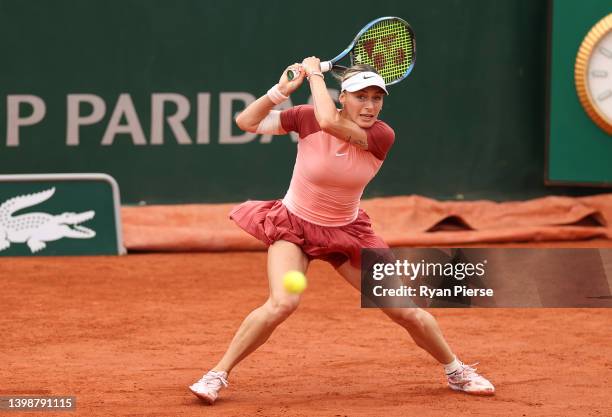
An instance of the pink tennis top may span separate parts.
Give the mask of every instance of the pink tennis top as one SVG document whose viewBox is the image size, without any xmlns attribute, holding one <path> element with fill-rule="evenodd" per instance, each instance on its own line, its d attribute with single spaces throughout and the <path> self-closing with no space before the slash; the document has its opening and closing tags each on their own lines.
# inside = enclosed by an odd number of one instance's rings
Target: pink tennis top
<svg viewBox="0 0 612 417">
<path fill-rule="evenodd" d="M 284 130 L 297 132 L 299 136 L 297 156 L 289 189 L 282 201 L 289 211 L 308 222 L 323 226 L 342 226 L 351 223 L 357 219 L 361 197 L 366 186 L 379 170 L 395 138 L 394 131 L 384 122 L 377 120 L 372 127 L 366 129 L 368 145 L 368 150 L 364 150 L 321 130 L 314 113 L 314 107 L 310 105 L 300 105 L 281 112 L 281 125 Z"/>
</svg>

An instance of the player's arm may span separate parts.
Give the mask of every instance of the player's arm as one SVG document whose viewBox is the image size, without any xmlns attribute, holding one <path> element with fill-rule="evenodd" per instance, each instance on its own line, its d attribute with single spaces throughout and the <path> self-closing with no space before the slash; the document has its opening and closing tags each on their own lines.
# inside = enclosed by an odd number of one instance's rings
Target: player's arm
<svg viewBox="0 0 612 417">
<path fill-rule="evenodd" d="M 301 85 L 304 78 L 304 72 L 297 63 L 284 70 L 278 84 L 270 89 L 268 93 L 259 98 L 248 106 L 236 118 L 236 123 L 239 128 L 245 131 L 253 133 L 280 134 L 288 133 L 282 128 L 280 120 L 280 111 L 272 110 L 276 104 L 285 99 Z M 298 72 L 298 76 L 289 82 L 286 74 L 288 69 L 293 69 Z"/>
<path fill-rule="evenodd" d="M 315 75 L 311 75 L 309 80 L 315 112 L 315 116 L 322 130 L 336 137 L 346 141 L 364 150 L 368 150 L 367 132 L 352 121 L 340 116 L 335 104 L 329 94 L 323 77 Z M 302 65 L 306 74 L 311 74 L 320 72 L 320 60 L 315 57 L 309 57 L 304 60 Z"/>
</svg>

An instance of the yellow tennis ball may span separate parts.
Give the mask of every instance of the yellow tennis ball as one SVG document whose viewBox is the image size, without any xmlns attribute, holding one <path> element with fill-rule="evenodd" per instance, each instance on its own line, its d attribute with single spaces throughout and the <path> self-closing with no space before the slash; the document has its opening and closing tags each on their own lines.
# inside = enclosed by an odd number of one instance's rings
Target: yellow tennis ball
<svg viewBox="0 0 612 417">
<path fill-rule="evenodd" d="M 307 286 L 307 281 L 305 276 L 302 272 L 296 271 L 288 271 L 283 278 L 283 284 L 286 291 L 293 294 L 299 294 L 303 292 Z"/>
</svg>

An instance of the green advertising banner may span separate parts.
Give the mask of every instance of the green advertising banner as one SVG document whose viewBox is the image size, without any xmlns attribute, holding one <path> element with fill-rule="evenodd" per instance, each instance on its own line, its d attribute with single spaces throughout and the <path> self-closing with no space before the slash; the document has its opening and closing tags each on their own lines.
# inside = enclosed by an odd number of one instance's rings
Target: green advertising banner
<svg viewBox="0 0 612 417">
<path fill-rule="evenodd" d="M 120 212 L 119 189 L 114 179 L 104 174 L 57 174 L 55 175 L 0 175 L 0 256 L 98 255 L 114 255 L 126 253 L 122 240 Z"/>
<path fill-rule="evenodd" d="M 317 0 L 295 6 L 279 0 L 260 2 L 240 1 L 212 2 L 197 0 L 0 0 L 0 133 L 0 165 L 3 174 L 107 172 L 120 183 L 124 203 L 222 202 L 282 197 L 288 186 L 296 151 L 295 137 L 242 133 L 233 122 L 234 116 L 276 82 L 286 66 L 311 55 L 329 59 L 342 50 L 364 24 L 379 16 L 399 16 L 410 22 L 417 36 L 418 58 L 414 71 L 405 81 L 391 88 L 380 117 L 396 130 L 396 142 L 381 171 L 366 190 L 366 197 L 415 193 L 438 198 L 524 198 L 548 193 L 543 183 L 546 32 L 546 5 L 544 1 L 520 0 L 439 0 L 408 0 L 333 2 Z M 303 104 L 310 98 L 305 84 L 284 106 Z M 338 83 L 328 74 L 328 87 L 337 94 Z"/>
<path fill-rule="evenodd" d="M 552 16 L 550 86 L 550 103 L 547 180 L 552 184 L 597 185 L 612 186 L 612 136 L 596 125 L 580 103 L 575 82 L 575 71 L 578 52 L 584 39 L 595 24 L 612 12 L 612 3 L 608 0 L 590 0 L 586 2 L 578 2 L 566 0 L 554 0 L 552 4 Z M 588 85 L 599 78 L 605 79 L 602 75 L 612 68 L 612 52 L 605 56 L 606 47 L 612 51 L 611 37 L 607 36 L 596 45 L 589 57 L 589 62 L 595 62 L 587 68 Z M 606 86 L 599 90 L 595 87 L 590 93 L 596 102 L 607 105 L 605 91 L 609 91 L 609 78 Z M 603 62 L 592 61 L 597 56 L 601 56 Z"/>
</svg>

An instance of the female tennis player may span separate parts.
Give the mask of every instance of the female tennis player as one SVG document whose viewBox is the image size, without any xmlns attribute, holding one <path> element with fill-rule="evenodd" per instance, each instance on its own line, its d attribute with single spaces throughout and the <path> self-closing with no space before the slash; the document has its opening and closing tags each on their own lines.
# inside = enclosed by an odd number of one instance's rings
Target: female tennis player
<svg viewBox="0 0 612 417">
<path fill-rule="evenodd" d="M 220 361 L 198 381 L 189 387 L 194 394 L 210 405 L 217 399 L 219 390 L 228 385 L 227 376 L 235 366 L 265 342 L 276 327 L 286 319 L 298 306 L 300 295 L 286 293 L 282 281 L 285 273 L 294 269 L 305 273 L 311 259 L 321 259 L 330 263 L 355 288 L 360 289 L 360 248 L 387 248 L 386 244 L 372 229 L 369 217 L 360 207 L 360 199 L 366 185 L 377 173 L 394 141 L 394 130 L 378 119 L 387 91 L 383 78 L 371 67 L 362 64 L 350 68 L 343 74 L 339 99 L 343 109 L 338 110 L 328 92 L 318 58 L 310 57 L 287 68 L 296 71 L 298 76 L 289 82 L 285 70 L 278 83 L 241 113 L 236 121 L 240 128 L 249 132 L 283 135 L 291 131 L 299 133 L 297 156 L 289 189 L 282 200 L 245 202 L 234 208 L 229 215 L 242 229 L 269 245 L 267 262 L 270 293 L 266 302 L 246 317 Z M 419 308 L 387 308 L 382 311 L 409 332 L 414 341 L 444 367 L 450 388 L 471 394 L 490 395 L 494 393 L 494 386 L 472 367 L 464 364 L 454 355 L 431 314 Z M 282 111 L 273 110 L 274 106 L 282 102 L 302 84 L 307 79 L 315 105 L 301 105 Z"/>
</svg>

